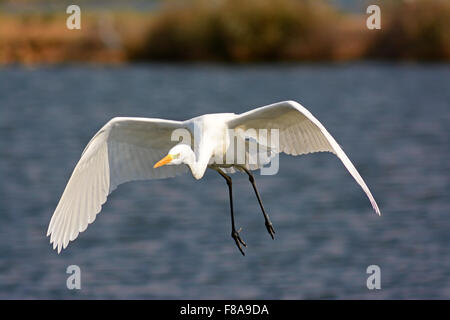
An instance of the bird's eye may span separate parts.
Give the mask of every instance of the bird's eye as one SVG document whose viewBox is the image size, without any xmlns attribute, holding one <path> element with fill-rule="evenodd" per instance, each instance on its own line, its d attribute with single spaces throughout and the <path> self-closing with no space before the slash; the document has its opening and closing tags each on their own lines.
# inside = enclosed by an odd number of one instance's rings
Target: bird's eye
<svg viewBox="0 0 450 320">
<path fill-rule="evenodd" d="M 173 158 L 178 159 L 180 157 L 180 153 L 173 155 Z"/>
</svg>

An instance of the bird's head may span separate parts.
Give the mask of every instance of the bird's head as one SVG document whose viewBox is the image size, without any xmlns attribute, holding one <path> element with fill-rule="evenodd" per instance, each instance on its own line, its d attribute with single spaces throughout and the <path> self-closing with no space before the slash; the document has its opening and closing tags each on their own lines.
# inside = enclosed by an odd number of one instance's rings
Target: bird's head
<svg viewBox="0 0 450 320">
<path fill-rule="evenodd" d="M 157 168 L 166 165 L 179 165 L 183 163 L 190 164 L 194 157 L 195 160 L 195 155 L 189 145 L 183 144 L 179 144 L 170 149 L 167 155 L 155 164 L 152 168 Z"/>
</svg>

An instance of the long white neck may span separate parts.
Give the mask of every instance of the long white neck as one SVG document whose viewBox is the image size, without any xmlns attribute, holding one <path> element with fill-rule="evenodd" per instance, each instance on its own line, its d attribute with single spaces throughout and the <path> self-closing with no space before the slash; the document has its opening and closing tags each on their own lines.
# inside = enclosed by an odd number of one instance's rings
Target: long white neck
<svg viewBox="0 0 450 320">
<path fill-rule="evenodd" d="M 200 155 L 197 161 L 197 157 L 192 149 L 190 149 L 189 155 L 185 158 L 183 162 L 188 165 L 192 173 L 193 177 L 198 180 L 202 178 L 207 168 L 211 154 L 210 152 L 199 152 Z"/>
</svg>

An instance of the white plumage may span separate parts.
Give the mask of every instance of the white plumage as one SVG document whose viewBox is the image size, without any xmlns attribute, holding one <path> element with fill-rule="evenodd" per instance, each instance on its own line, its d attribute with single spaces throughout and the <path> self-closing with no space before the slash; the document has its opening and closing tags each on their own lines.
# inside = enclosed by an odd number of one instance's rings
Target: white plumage
<svg viewBox="0 0 450 320">
<path fill-rule="evenodd" d="M 107 197 L 119 184 L 133 180 L 156 179 L 172 177 L 190 171 L 196 179 L 200 179 L 208 167 L 215 166 L 223 168 L 227 172 L 233 172 L 233 166 L 217 165 L 212 162 L 215 156 L 225 156 L 224 147 L 229 145 L 227 129 L 241 129 L 245 131 L 249 129 L 279 129 L 279 149 L 273 151 L 296 155 L 325 151 L 334 153 L 342 162 L 367 195 L 376 213 L 380 215 L 380 210 L 366 184 L 342 149 L 321 123 L 305 108 L 295 101 L 286 101 L 262 107 L 238 115 L 230 113 L 204 115 L 182 122 L 159 119 L 139 118 L 115 118 L 109 121 L 89 142 L 73 172 L 51 219 L 47 234 L 58 253 L 72 241 L 94 221 Z M 193 136 L 194 153 L 190 148 L 179 148 L 178 141 L 172 141 L 171 137 L 174 130 L 183 128 L 189 130 Z M 156 162 L 169 153 L 176 146 L 177 150 L 169 164 L 177 164 L 153 168 Z M 247 163 L 243 166 L 252 171 L 260 166 L 252 166 Z M 259 139 L 258 135 L 247 138 Z"/>
</svg>

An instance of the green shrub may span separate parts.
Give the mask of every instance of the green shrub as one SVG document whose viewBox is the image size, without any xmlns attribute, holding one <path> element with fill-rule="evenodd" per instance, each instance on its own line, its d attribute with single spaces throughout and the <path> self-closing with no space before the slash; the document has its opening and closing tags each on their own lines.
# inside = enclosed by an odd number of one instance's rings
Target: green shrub
<svg viewBox="0 0 450 320">
<path fill-rule="evenodd" d="M 142 45 L 132 53 L 132 58 L 142 59 L 183 60 L 220 60 L 244 62 L 249 61 L 269 60 L 322 59 L 330 55 L 330 48 L 329 44 L 338 16 L 335 10 L 321 1 L 277 0 L 233 0 L 213 1 L 199 0 L 183 4 L 170 4 L 157 15 L 151 25 Z"/>
</svg>

